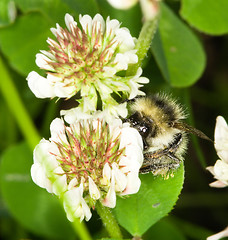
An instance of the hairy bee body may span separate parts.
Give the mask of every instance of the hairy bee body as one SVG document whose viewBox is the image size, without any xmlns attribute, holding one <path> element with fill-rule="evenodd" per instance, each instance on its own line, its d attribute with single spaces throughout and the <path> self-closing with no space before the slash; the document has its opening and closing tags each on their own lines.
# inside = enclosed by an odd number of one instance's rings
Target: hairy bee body
<svg viewBox="0 0 228 240">
<path fill-rule="evenodd" d="M 188 139 L 187 138 L 187 132 L 193 133 L 208 140 L 207 136 L 200 131 L 190 126 L 183 122 L 186 117 L 182 107 L 177 102 L 167 95 L 161 94 L 157 94 L 149 97 L 139 97 L 129 102 L 130 115 L 126 121 L 128 121 L 132 127 L 136 128 L 142 137 L 144 145 L 144 159 L 143 164 L 140 170 L 141 173 L 146 173 L 151 172 L 155 175 L 161 174 L 165 176 L 171 171 L 178 168 L 183 160 L 184 153 L 186 152 Z"/>
</svg>

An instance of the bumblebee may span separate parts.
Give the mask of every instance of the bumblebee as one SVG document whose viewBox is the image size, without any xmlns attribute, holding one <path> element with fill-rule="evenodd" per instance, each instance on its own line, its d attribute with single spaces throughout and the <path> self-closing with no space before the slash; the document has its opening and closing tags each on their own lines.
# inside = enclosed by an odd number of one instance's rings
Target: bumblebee
<svg viewBox="0 0 228 240">
<path fill-rule="evenodd" d="M 187 133 L 192 133 L 206 140 L 210 140 L 204 133 L 190 126 L 183 121 L 187 117 L 181 105 L 170 97 L 164 94 L 157 94 L 149 97 L 140 97 L 129 101 L 129 108 L 130 116 L 125 121 L 129 122 L 131 126 L 135 128 L 139 132 L 142 137 L 144 146 L 144 159 L 143 164 L 140 170 L 140 173 L 146 173 L 151 172 L 155 175 L 161 175 L 165 176 L 174 170 L 178 168 L 183 160 L 184 153 L 186 152 L 188 140 L 187 137 Z"/>
</svg>

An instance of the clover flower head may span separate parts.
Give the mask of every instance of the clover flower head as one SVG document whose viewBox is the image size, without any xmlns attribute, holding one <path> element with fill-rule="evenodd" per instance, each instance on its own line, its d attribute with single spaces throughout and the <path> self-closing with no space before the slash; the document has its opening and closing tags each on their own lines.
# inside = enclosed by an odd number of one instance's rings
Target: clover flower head
<svg viewBox="0 0 228 240">
<path fill-rule="evenodd" d="M 68 126 L 65 125 L 63 120 L 59 118 L 53 120 L 50 127 L 52 137 L 48 140 L 42 139 L 36 147 L 34 151 L 34 163 L 31 169 L 32 180 L 41 187 L 47 189 L 48 192 L 53 193 L 63 199 L 64 208 L 68 218 L 72 222 L 76 218 L 84 219 L 88 221 L 91 217 L 91 213 L 90 209 L 95 207 L 96 201 L 100 201 L 106 207 L 114 208 L 116 204 L 116 195 L 124 195 L 136 193 L 139 189 L 141 183 L 138 175 L 143 159 L 143 145 L 141 137 L 137 131 L 126 123 L 123 124 L 120 119 L 113 118 L 111 122 L 107 122 L 100 113 L 100 118 L 94 115 L 93 117 L 76 121 L 75 123 Z"/>
<path fill-rule="evenodd" d="M 216 161 L 215 165 L 207 167 L 207 171 L 208 169 L 214 176 L 214 177 L 218 180 L 210 184 L 211 187 L 224 187 L 228 186 L 228 126 L 225 120 L 222 116 L 218 116 L 216 120 L 215 135 L 215 148 L 220 159 Z"/>
<path fill-rule="evenodd" d="M 129 65 L 137 63 L 138 59 L 135 48 L 135 43 L 136 39 L 132 37 L 128 29 L 120 26 L 119 20 L 112 20 L 108 17 L 105 22 L 100 14 L 96 14 L 93 20 L 89 15 L 79 16 L 80 28 L 71 15 L 67 14 L 65 16 L 66 30 L 57 24 L 55 28 L 51 28 L 52 33 L 56 36 L 56 40 L 48 38 L 49 51 L 42 51 L 36 55 L 36 64 L 42 69 L 46 71 L 47 76 L 43 77 L 34 71 L 30 72 L 27 78 L 29 87 L 38 98 L 51 98 L 56 97 L 69 99 L 77 93 L 80 92 L 79 106 L 86 112 L 96 112 L 98 95 L 101 97 L 103 110 L 111 105 L 117 105 L 111 94 L 115 93 L 119 94 L 121 92 L 128 97 L 132 98 L 139 94 L 145 94 L 138 89 L 142 86 L 140 83 L 148 83 L 148 79 L 140 76 L 142 72 L 140 68 L 135 76 L 121 77 L 119 71 L 127 70 Z"/>
</svg>

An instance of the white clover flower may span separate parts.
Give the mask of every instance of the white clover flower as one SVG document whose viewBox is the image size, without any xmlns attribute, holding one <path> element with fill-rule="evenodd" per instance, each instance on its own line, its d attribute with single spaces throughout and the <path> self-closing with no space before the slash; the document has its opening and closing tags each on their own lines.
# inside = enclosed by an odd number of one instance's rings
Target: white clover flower
<svg viewBox="0 0 228 240">
<path fill-rule="evenodd" d="M 46 71 L 47 76 L 43 77 L 34 71 L 30 72 L 27 78 L 29 87 L 37 98 L 51 98 L 56 97 L 69 99 L 80 91 L 81 98 L 78 101 L 82 110 L 89 113 L 96 111 L 97 105 L 97 92 L 101 96 L 103 110 L 112 105 L 116 106 L 117 102 L 113 98 L 111 94 L 115 93 L 119 94 L 121 92 L 128 97 L 132 98 L 138 94 L 145 94 L 138 90 L 142 83 L 149 83 L 148 79 L 140 76 L 142 72 L 140 68 L 135 76 L 122 77 L 118 72 L 127 70 L 129 65 L 137 63 L 138 59 L 135 48 L 135 43 L 136 39 L 132 37 L 128 29 L 123 27 L 121 28 L 118 20 L 107 18 L 105 22 L 101 15 L 98 14 L 92 19 L 89 15 L 79 16 L 80 28 L 71 15 L 65 14 L 65 22 L 68 29 L 64 29 L 57 24 L 55 28 L 51 28 L 52 33 L 56 36 L 56 41 L 48 38 L 49 51 L 42 51 L 36 55 L 36 64 L 42 69 Z"/>
<path fill-rule="evenodd" d="M 214 177 L 218 180 L 210 184 L 211 187 L 224 187 L 228 186 L 228 126 L 225 120 L 222 116 L 218 116 L 216 120 L 215 135 L 215 148 L 220 159 L 216 161 L 215 165 L 207 167 L 207 171 L 208 169 L 214 176 Z"/>
<path fill-rule="evenodd" d="M 85 112 L 84 111 L 84 110 L 79 107 L 68 109 L 70 110 L 61 110 L 60 113 L 63 117 L 64 115 L 64 119 L 67 123 L 72 124 L 80 119 L 90 119 L 95 117 L 96 118 L 100 118 L 100 117 L 104 118 L 107 122 L 111 122 L 113 119 L 113 117 L 117 117 L 120 116 L 125 119 L 128 113 L 126 106 L 127 104 L 126 102 L 121 104 L 115 105 L 111 105 L 111 104 L 103 111 L 97 111 L 92 115 Z"/>
<path fill-rule="evenodd" d="M 109 4 L 113 6 L 114 8 L 121 9 L 128 9 L 134 6 L 138 1 L 139 0 L 108 0 Z"/>
<path fill-rule="evenodd" d="M 116 204 L 116 195 L 124 195 L 137 193 L 141 183 L 139 177 L 139 170 L 143 161 L 143 145 L 141 137 L 137 130 L 130 127 L 128 123 L 123 124 L 121 120 L 113 117 L 108 123 L 100 112 L 98 118 L 96 114 L 92 117 L 79 120 L 68 126 L 65 126 L 63 120 L 58 118 L 54 119 L 50 128 L 52 137 L 48 140 L 41 140 L 34 150 L 34 163 L 31 169 L 32 178 L 35 183 L 41 187 L 63 199 L 64 208 L 68 218 L 71 222 L 76 218 L 84 219 L 88 221 L 91 217 L 90 207 L 94 208 L 96 201 L 100 201 L 104 205 L 113 209 Z"/>
<path fill-rule="evenodd" d="M 145 20 L 151 20 L 155 18 L 158 14 L 159 10 L 159 2 L 162 0 L 107 0 L 112 7 L 123 10 L 126 10 L 132 7 L 138 3 L 139 1 Z"/>
</svg>

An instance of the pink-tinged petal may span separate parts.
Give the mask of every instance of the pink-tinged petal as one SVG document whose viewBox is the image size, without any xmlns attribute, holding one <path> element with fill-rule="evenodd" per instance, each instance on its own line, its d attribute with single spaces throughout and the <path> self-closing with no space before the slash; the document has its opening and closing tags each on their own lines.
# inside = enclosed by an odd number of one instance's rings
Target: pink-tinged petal
<svg viewBox="0 0 228 240">
<path fill-rule="evenodd" d="M 215 181 L 209 184 L 210 187 L 221 188 L 227 187 L 228 185 L 221 181 L 217 180 L 218 181 Z"/>
<path fill-rule="evenodd" d="M 159 11 L 159 3 L 158 1 L 144 0 L 140 0 L 140 4 L 145 21 L 149 21 L 154 20 L 157 15 L 158 15 Z"/>
<path fill-rule="evenodd" d="M 221 239 L 225 237 L 228 237 L 228 228 L 227 226 L 224 230 L 218 233 L 211 236 L 207 237 L 207 240 L 217 240 Z"/>
<path fill-rule="evenodd" d="M 138 173 L 130 172 L 127 176 L 127 185 L 125 189 L 121 194 L 122 195 L 134 194 L 138 192 L 141 185 L 141 182 L 138 176 Z"/>
<path fill-rule="evenodd" d="M 33 71 L 31 72 L 30 72 L 26 79 L 28 81 L 28 85 L 30 89 L 34 94 L 37 98 L 51 98 L 55 96 L 54 91 L 54 89 L 52 83 L 45 78 L 41 76 L 37 73 Z"/>
<path fill-rule="evenodd" d="M 217 180 L 209 185 L 212 187 L 216 187 L 221 188 L 227 186 L 228 186 L 228 164 L 225 162 L 221 160 L 217 160 L 214 166 L 210 166 L 205 169 L 209 170 L 212 173 Z"/>
</svg>

